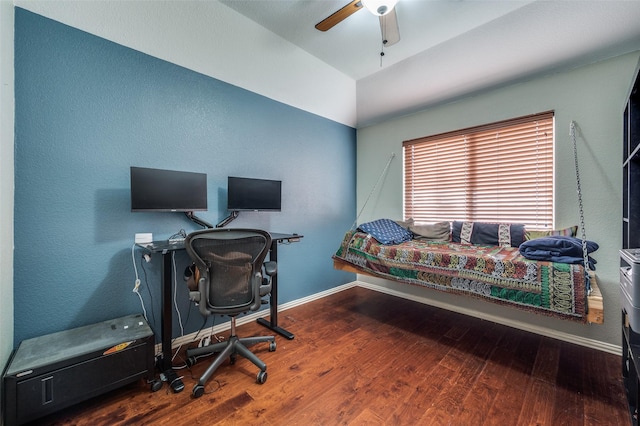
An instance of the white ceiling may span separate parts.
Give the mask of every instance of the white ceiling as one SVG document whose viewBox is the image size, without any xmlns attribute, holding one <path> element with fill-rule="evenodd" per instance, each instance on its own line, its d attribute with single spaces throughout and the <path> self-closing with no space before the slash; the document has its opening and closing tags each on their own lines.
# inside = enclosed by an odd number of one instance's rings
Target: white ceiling
<svg viewBox="0 0 640 426">
<path fill-rule="evenodd" d="M 528 1 L 504 0 L 400 0 L 396 7 L 401 39 L 398 44 L 384 49 L 385 55 L 380 57 L 381 39 L 378 18 L 363 8 L 325 33 L 316 30 L 314 25 L 347 4 L 350 0 L 220 0 L 224 4 L 356 80 L 357 94 L 357 122 L 359 127 L 483 90 L 516 82 L 543 73 L 579 66 L 640 49 L 640 0 L 546 0 Z"/>
<path fill-rule="evenodd" d="M 401 42 L 386 49 L 381 68 L 380 54 L 381 48 L 381 33 L 378 17 L 363 8 L 326 32 L 317 31 L 314 25 L 351 1 L 348 0 L 220 0 L 224 4 L 324 61 L 356 80 L 373 74 L 388 66 L 453 39 L 531 2 L 514 0 L 506 1 L 470 0 L 461 1 L 427 0 L 400 0 L 396 7 L 401 37 Z"/>
</svg>

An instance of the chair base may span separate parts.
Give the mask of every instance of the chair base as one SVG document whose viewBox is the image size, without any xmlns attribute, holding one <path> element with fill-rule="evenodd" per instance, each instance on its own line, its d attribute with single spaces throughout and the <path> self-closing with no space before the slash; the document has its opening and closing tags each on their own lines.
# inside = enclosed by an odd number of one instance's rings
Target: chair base
<svg viewBox="0 0 640 426">
<path fill-rule="evenodd" d="M 199 379 L 192 392 L 195 397 L 203 396 L 204 390 L 204 386 L 219 366 L 228 358 L 230 358 L 230 363 L 234 365 L 237 354 L 249 360 L 260 369 L 257 376 L 256 381 L 261 384 L 265 382 L 267 377 L 266 370 L 268 366 L 246 347 L 264 342 L 270 342 L 269 351 L 275 351 L 276 345 L 274 336 L 261 336 L 240 338 L 233 333 L 226 342 L 215 343 L 204 347 L 189 349 L 185 352 L 190 365 L 195 364 L 195 357 L 202 355 L 207 355 L 216 353 L 220 353 Z"/>
</svg>

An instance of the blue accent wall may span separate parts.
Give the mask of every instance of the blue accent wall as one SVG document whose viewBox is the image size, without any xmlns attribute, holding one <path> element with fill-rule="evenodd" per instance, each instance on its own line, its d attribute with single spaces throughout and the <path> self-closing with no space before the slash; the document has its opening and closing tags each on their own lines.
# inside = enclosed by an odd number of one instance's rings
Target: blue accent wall
<svg viewBox="0 0 640 426">
<path fill-rule="evenodd" d="M 277 232 L 295 232 L 304 236 L 300 243 L 279 247 L 279 297 L 282 304 L 352 281 L 355 275 L 333 270 L 331 257 L 355 218 L 356 134 L 355 129 L 286 105 L 18 8 L 15 12 L 15 279 L 15 344 L 24 339 L 143 311 L 138 297 L 132 292 L 135 278 L 133 259 L 137 264 L 149 320 L 158 335 L 160 330 L 160 255 L 154 255 L 150 264 L 141 264 L 142 250 L 132 250 L 135 232 L 152 232 L 155 239 L 165 239 L 182 229 L 189 232 L 200 228 L 180 213 L 142 213 L 130 211 L 129 167 L 137 166 L 201 172 L 208 174 L 209 210 L 197 215 L 214 225 L 226 216 L 226 180 L 229 175 L 282 180 L 282 213 L 243 213 L 230 226 L 253 226 Z M 181 251 L 175 257 L 177 280 L 176 299 L 185 333 L 196 331 L 204 321 L 188 301 L 182 275 L 189 258 Z M 182 333 L 174 313 L 174 337 Z"/>
</svg>

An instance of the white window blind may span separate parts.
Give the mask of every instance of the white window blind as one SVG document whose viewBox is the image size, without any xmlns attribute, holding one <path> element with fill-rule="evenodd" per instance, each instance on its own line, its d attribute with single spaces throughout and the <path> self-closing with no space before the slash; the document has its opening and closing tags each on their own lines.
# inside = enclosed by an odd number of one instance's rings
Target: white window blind
<svg viewBox="0 0 640 426">
<path fill-rule="evenodd" d="M 434 222 L 459 220 L 489 222 L 521 223 L 532 229 L 551 229 L 553 216 L 553 111 L 403 142 L 404 160 L 404 216 L 420 222 Z"/>
</svg>

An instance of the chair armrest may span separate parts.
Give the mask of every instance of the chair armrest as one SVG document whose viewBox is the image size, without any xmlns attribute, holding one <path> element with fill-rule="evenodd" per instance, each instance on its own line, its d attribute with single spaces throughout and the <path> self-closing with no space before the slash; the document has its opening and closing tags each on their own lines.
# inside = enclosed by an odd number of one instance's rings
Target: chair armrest
<svg viewBox="0 0 640 426">
<path fill-rule="evenodd" d="M 277 263 L 274 261 L 269 261 L 264 263 L 265 273 L 270 276 L 276 275 L 277 271 Z"/>
</svg>

